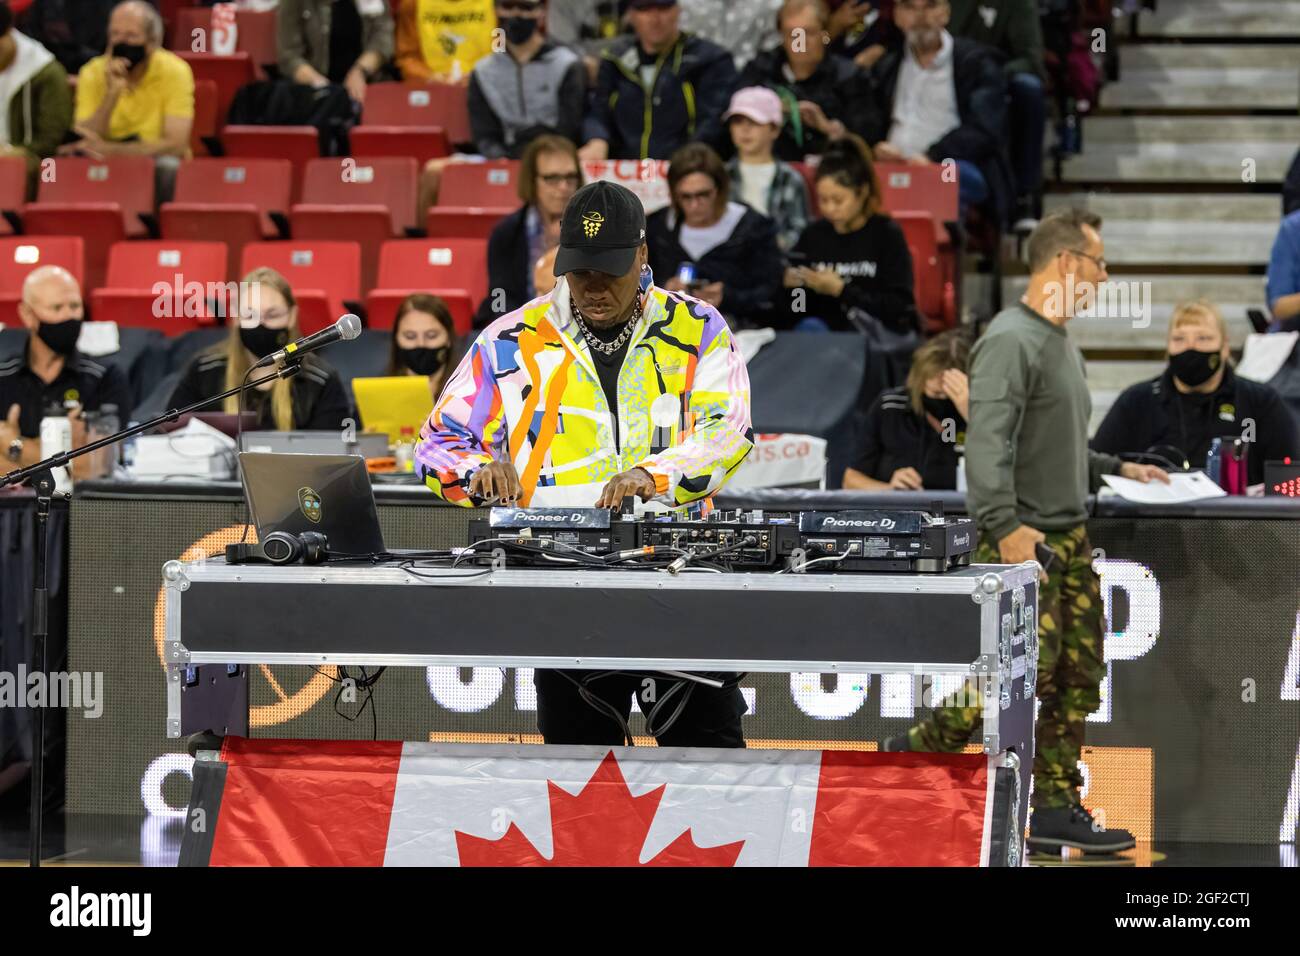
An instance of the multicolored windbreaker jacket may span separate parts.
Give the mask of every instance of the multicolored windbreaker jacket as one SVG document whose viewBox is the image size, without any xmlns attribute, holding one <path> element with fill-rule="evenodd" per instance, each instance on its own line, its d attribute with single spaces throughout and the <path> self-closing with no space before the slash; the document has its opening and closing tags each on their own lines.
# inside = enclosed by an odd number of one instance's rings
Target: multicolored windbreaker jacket
<svg viewBox="0 0 1300 956">
<path fill-rule="evenodd" d="M 648 271 L 642 278 L 643 314 L 630 340 L 618 380 L 617 424 L 612 415 L 586 343 L 570 311 L 568 284 L 561 278 L 554 291 L 497 320 L 483 330 L 449 380 L 422 432 L 416 452 L 416 471 L 430 488 L 449 502 L 470 506 L 467 488 L 474 471 L 491 460 L 510 457 L 523 485 L 522 505 L 591 508 L 607 481 L 622 471 L 641 466 L 655 477 L 659 503 L 678 508 L 708 497 L 726 481 L 752 448 L 749 382 L 746 366 L 721 315 L 704 301 L 656 287 Z"/>
</svg>

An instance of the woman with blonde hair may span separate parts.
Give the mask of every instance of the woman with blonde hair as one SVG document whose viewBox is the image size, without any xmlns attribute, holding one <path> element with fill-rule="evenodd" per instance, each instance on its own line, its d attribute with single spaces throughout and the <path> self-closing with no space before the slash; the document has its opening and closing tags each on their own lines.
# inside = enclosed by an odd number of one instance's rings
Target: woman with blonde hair
<svg viewBox="0 0 1300 956">
<path fill-rule="evenodd" d="M 1227 325 L 1216 303 L 1201 299 L 1179 303 L 1173 310 L 1167 340 L 1168 367 L 1157 377 L 1125 388 L 1108 412 L 1090 444 L 1098 452 L 1140 458 L 1148 463 L 1183 469 L 1204 469 L 1213 438 L 1247 441 L 1247 485 L 1262 484 L 1264 462 L 1300 455 L 1300 426 L 1277 392 L 1268 385 L 1238 377 L 1232 369 Z"/>
<path fill-rule="evenodd" d="M 188 404 L 240 385 L 249 369 L 258 361 L 301 337 L 296 302 L 288 280 L 271 268 L 257 268 L 240 281 L 238 300 L 228 320 L 228 335 L 224 341 L 196 355 L 185 370 L 169 401 L 172 408 Z M 242 394 L 227 398 L 219 410 L 231 413 L 250 411 L 257 413 L 259 430 L 339 430 L 352 415 L 351 406 L 338 373 L 314 352 L 299 357 L 301 369 L 290 378 L 268 381 Z"/>
<path fill-rule="evenodd" d="M 959 445 L 963 445 L 969 413 L 969 386 L 966 372 L 971 343 L 962 330 L 950 330 L 929 340 L 914 353 L 906 385 L 881 392 L 867 413 L 860 451 L 853 465 L 845 470 L 843 486 L 851 490 L 918 490 L 955 489 Z"/>
</svg>

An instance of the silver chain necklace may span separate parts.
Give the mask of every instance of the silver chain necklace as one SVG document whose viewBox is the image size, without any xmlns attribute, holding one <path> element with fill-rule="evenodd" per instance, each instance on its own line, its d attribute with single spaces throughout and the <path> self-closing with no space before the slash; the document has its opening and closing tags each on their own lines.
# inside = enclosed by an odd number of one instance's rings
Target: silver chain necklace
<svg viewBox="0 0 1300 956">
<path fill-rule="evenodd" d="M 638 300 L 632 315 L 626 323 L 624 329 L 616 339 L 607 343 L 596 337 L 587 324 L 587 320 L 575 306 L 574 312 L 581 330 L 590 348 L 608 356 L 614 354 L 622 348 L 628 340 L 641 316 L 642 312 L 641 304 Z"/>
</svg>

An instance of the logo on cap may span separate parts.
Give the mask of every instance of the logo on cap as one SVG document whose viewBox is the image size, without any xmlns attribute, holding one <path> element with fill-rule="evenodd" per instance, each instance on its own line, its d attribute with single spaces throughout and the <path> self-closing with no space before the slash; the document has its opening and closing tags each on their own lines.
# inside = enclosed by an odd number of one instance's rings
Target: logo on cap
<svg viewBox="0 0 1300 956">
<path fill-rule="evenodd" d="M 598 212 L 590 212 L 583 215 L 583 226 L 584 232 L 587 238 L 595 238 L 599 232 L 605 220 L 602 214 Z"/>
</svg>

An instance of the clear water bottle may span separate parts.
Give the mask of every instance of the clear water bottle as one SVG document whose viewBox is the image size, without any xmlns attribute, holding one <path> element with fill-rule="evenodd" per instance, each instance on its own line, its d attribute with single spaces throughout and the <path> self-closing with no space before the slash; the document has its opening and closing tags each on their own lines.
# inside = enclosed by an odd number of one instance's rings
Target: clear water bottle
<svg viewBox="0 0 1300 956">
<path fill-rule="evenodd" d="M 1222 460 L 1224 451 L 1223 446 L 1223 439 L 1217 437 L 1212 440 L 1206 462 L 1206 474 L 1215 484 L 1221 486 Z"/>
<path fill-rule="evenodd" d="M 402 426 L 399 439 L 395 447 L 396 471 L 410 473 L 414 471 L 415 438 L 413 426 Z"/>
<path fill-rule="evenodd" d="M 956 490 L 964 494 L 967 490 L 964 452 L 959 448 L 957 454 L 956 477 Z"/>
<path fill-rule="evenodd" d="M 57 405 L 49 405 L 46 410 L 40 425 L 41 457 L 45 458 L 72 450 L 72 427 L 65 411 Z M 55 483 L 55 490 L 62 493 L 71 493 L 73 484 L 69 466 L 62 466 L 51 470 Z"/>
</svg>

